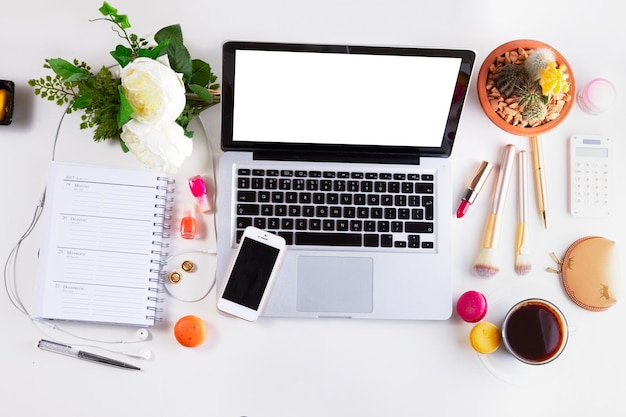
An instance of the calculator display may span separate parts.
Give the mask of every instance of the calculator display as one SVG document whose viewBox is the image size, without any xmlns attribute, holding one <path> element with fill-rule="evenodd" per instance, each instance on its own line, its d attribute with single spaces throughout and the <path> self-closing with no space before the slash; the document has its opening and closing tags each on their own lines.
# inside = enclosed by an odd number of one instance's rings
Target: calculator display
<svg viewBox="0 0 626 417">
<path fill-rule="evenodd" d="M 608 157 L 608 148 L 584 147 L 576 147 L 576 155 L 582 157 L 589 157 L 604 158 Z"/>
</svg>

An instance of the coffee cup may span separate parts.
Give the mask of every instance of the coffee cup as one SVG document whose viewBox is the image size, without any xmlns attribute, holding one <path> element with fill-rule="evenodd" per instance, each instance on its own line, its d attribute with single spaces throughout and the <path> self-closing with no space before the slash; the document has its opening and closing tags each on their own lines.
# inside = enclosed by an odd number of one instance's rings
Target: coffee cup
<svg viewBox="0 0 626 417">
<path fill-rule="evenodd" d="M 531 298 L 519 302 L 507 312 L 502 327 L 502 340 L 507 350 L 517 359 L 527 364 L 538 365 L 549 363 L 558 357 L 566 346 L 568 338 L 568 326 L 564 315 L 554 304 L 543 299 Z"/>
</svg>

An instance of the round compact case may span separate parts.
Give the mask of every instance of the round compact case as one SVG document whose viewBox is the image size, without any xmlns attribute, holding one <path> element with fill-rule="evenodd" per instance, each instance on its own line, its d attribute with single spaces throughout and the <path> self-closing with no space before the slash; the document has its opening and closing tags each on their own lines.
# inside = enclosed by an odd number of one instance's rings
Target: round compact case
<svg viewBox="0 0 626 417">
<path fill-rule="evenodd" d="M 617 256 L 615 252 L 615 242 L 600 236 L 587 236 L 579 239 L 572 243 L 561 260 L 552 252 L 551 256 L 559 265 L 559 270 L 548 268 L 549 271 L 559 273 L 565 291 L 572 301 L 582 308 L 592 311 L 602 311 L 607 309 L 617 302 L 615 285 L 618 275 Z"/>
</svg>

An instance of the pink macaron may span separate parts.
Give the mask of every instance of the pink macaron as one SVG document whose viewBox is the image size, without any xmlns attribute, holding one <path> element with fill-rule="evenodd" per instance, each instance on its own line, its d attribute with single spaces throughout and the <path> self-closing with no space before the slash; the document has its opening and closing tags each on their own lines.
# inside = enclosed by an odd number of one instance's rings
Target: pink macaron
<svg viewBox="0 0 626 417">
<path fill-rule="evenodd" d="M 465 322 L 476 323 L 483 319 L 487 313 L 487 309 L 488 309 L 486 297 L 478 291 L 471 290 L 462 294 L 459 298 L 456 307 L 457 313 Z"/>
</svg>

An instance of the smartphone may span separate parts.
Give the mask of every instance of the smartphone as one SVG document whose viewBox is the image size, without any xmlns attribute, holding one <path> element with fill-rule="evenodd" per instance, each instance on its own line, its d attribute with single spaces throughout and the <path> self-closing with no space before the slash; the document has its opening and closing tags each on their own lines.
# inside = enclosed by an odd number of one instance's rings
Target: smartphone
<svg viewBox="0 0 626 417">
<path fill-rule="evenodd" d="M 259 317 L 269 297 L 270 291 L 284 255 L 286 244 L 285 239 L 275 234 L 250 226 L 245 229 L 234 257 L 229 268 L 217 302 L 217 308 L 222 311 L 249 321 L 254 321 Z"/>
</svg>

